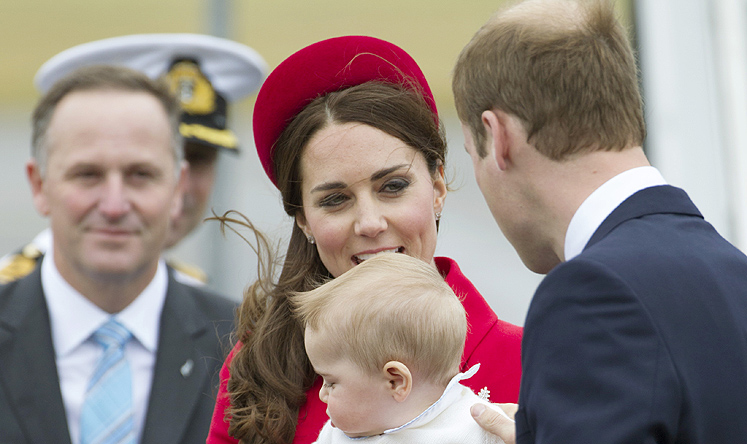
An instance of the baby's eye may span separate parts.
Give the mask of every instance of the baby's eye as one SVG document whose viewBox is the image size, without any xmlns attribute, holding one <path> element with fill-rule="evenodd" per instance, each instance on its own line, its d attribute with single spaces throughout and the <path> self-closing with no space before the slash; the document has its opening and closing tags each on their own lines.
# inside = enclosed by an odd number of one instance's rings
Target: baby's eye
<svg viewBox="0 0 747 444">
<path fill-rule="evenodd" d="M 333 388 L 331 387 L 335 384 L 333 383 L 329 383 L 325 381 L 323 385 L 326 388 Z"/>
</svg>

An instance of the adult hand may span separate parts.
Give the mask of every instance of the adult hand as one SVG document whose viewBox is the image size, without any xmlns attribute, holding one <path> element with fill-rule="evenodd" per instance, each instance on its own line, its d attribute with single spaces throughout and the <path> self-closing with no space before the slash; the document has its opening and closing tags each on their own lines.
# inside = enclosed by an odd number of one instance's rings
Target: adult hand
<svg viewBox="0 0 747 444">
<path fill-rule="evenodd" d="M 507 444 L 515 444 L 515 423 L 513 419 L 518 408 L 518 404 L 494 404 L 492 405 L 501 411 L 496 410 L 483 404 L 476 404 L 471 407 L 471 413 L 476 422 L 485 430 L 499 437 Z"/>
</svg>

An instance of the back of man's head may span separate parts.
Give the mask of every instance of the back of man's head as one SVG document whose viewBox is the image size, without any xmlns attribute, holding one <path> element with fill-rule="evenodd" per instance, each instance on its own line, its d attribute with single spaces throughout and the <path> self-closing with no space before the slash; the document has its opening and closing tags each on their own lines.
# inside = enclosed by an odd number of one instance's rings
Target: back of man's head
<svg viewBox="0 0 747 444">
<path fill-rule="evenodd" d="M 625 29 L 616 18 L 613 6 L 608 0 L 529 0 L 499 12 L 479 30 L 460 55 L 455 67 L 452 84 L 458 116 L 469 128 L 480 156 L 485 157 L 485 131 L 481 119 L 482 111 L 497 109 L 517 116 L 523 123 L 530 143 L 540 152 L 551 159 L 558 160 L 580 153 L 596 150 L 618 151 L 633 146 L 640 146 L 645 136 L 641 95 L 639 91 L 636 61 Z"/>
</svg>

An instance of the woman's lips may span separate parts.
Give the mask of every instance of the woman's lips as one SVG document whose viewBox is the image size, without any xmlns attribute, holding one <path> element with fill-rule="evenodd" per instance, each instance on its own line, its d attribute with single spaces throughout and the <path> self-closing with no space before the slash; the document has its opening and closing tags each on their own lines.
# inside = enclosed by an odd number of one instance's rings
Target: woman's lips
<svg viewBox="0 0 747 444">
<path fill-rule="evenodd" d="M 379 254 L 390 253 L 404 253 L 404 247 L 400 247 L 388 249 L 383 249 L 375 252 L 369 253 L 360 253 L 352 256 L 352 260 L 356 265 Z"/>
</svg>

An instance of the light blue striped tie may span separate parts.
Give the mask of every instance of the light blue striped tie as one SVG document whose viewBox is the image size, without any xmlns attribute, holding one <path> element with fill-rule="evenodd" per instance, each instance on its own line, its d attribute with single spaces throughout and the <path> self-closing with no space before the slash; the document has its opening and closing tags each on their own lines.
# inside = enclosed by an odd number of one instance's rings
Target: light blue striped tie
<svg viewBox="0 0 747 444">
<path fill-rule="evenodd" d="M 130 369 L 124 355 L 124 347 L 132 335 L 127 329 L 112 318 L 95 332 L 91 337 L 104 348 L 104 352 L 96 367 L 88 386 L 81 413 L 81 444 L 104 444 L 135 443 L 132 402 L 132 381 Z"/>
</svg>

